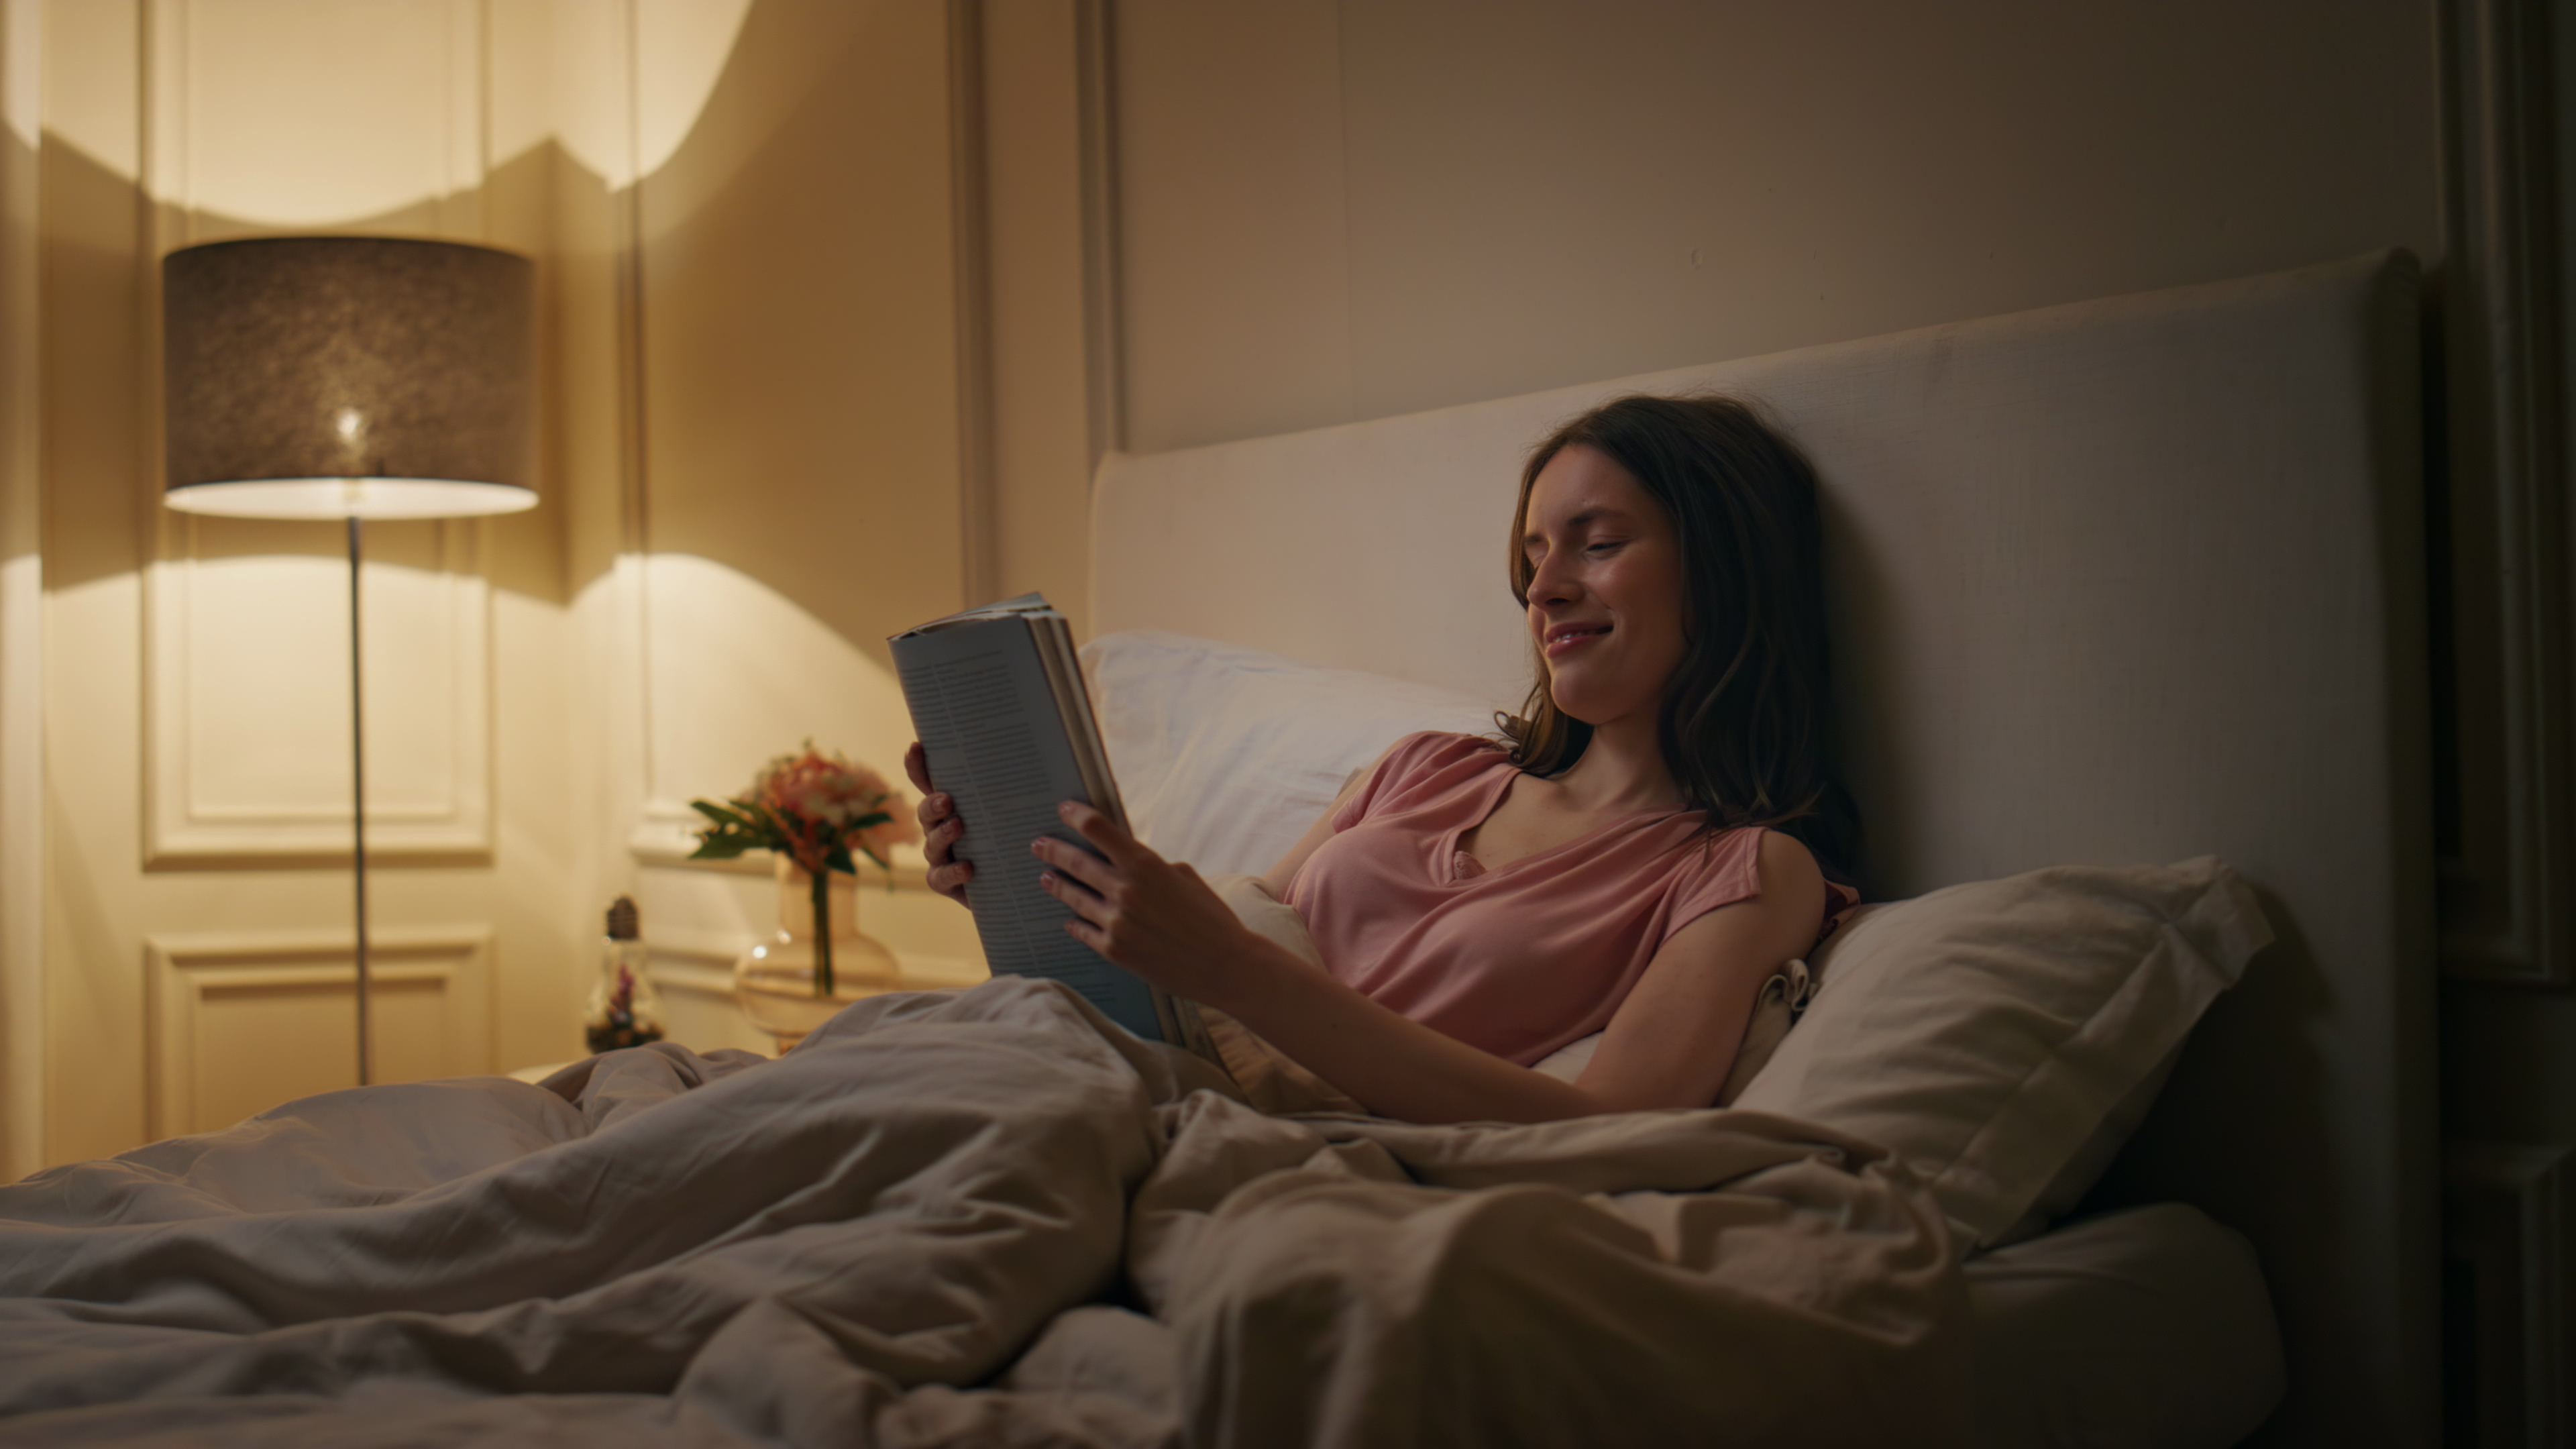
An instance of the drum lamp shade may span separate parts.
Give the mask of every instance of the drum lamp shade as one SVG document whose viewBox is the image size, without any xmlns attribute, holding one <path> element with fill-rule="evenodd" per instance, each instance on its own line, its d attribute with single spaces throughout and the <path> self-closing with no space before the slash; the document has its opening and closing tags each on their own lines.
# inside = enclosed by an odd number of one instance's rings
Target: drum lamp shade
<svg viewBox="0 0 2576 1449">
<path fill-rule="evenodd" d="M 509 512 L 534 506 L 534 280 L 532 263 L 510 252 L 460 243 L 372 237 L 286 237 L 219 242 L 177 250 L 163 259 L 166 503 L 179 511 L 270 518 L 421 518 Z"/>
</svg>

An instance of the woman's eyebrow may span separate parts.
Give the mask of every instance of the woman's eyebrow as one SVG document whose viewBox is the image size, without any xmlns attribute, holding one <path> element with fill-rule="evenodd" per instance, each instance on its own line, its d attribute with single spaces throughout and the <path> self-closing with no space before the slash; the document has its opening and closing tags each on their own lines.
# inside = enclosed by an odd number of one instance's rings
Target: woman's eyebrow
<svg viewBox="0 0 2576 1449">
<path fill-rule="evenodd" d="M 1562 521 L 1559 527 L 1569 531 L 1583 528 L 1597 522 L 1631 522 L 1631 515 L 1614 505 L 1605 503 L 1587 506 Z M 1543 543 L 1546 536 L 1545 531 L 1534 527 L 1523 536 L 1524 548 Z"/>
</svg>

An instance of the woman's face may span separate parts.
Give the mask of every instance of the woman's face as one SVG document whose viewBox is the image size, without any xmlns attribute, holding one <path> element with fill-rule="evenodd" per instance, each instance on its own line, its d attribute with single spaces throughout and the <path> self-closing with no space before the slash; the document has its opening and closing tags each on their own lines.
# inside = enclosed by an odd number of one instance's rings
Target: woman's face
<svg viewBox="0 0 2576 1449">
<path fill-rule="evenodd" d="M 1523 549 L 1533 571 L 1527 595 L 1528 626 L 1548 666 L 1552 699 L 1561 712 L 1596 727 L 1633 716 L 1650 717 L 1685 650 L 1683 573 L 1678 538 L 1662 508 L 1619 464 L 1591 447 L 1579 444 L 1563 447 L 1546 463 L 1532 484 L 1523 521 Z"/>
</svg>

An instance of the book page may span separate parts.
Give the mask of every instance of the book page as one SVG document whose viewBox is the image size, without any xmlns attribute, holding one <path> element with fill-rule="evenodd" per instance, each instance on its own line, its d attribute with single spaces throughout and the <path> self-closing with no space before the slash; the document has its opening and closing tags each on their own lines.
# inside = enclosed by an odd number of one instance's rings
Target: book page
<svg viewBox="0 0 2576 1449">
<path fill-rule="evenodd" d="M 1071 754 L 1085 784 L 1086 798 L 1125 828 L 1131 828 L 1102 746 L 1067 623 L 1053 611 L 1031 620 L 1038 655 L 1047 675 L 1056 713 L 1066 726 Z"/>
<path fill-rule="evenodd" d="M 1028 850 L 1033 839 L 1046 834 L 1091 849 L 1057 814 L 1057 802 L 1072 798 L 1095 804 L 1064 728 L 1030 619 L 1000 616 L 897 637 L 890 643 L 934 787 L 953 796 L 966 828 L 953 853 L 976 866 L 966 891 L 988 963 L 993 972 L 1061 979 L 1122 1026 L 1148 1040 L 1163 1039 L 1153 992 L 1142 980 L 1104 960 L 1063 929 L 1073 912 L 1036 883 L 1044 865 Z"/>
</svg>

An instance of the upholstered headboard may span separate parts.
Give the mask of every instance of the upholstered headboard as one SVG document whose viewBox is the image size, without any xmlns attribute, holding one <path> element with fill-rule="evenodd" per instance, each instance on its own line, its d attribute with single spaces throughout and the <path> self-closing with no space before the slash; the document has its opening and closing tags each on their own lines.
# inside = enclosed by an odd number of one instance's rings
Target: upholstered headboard
<svg viewBox="0 0 2576 1449">
<path fill-rule="evenodd" d="M 2401 252 L 2234 282 L 2096 302 L 1314 431 L 1103 463 L 1094 504 L 1093 629 L 1163 628 L 1518 701 L 1531 663 L 1504 574 L 1509 516 L 1524 450 L 1564 417 L 1620 392 L 1719 390 L 1760 399 L 1811 453 L 1826 488 L 1844 747 L 1869 834 L 1866 874 L 1874 895 L 1897 896 L 2055 863 L 2156 863 L 2214 850 L 2259 883 L 2281 938 L 2202 1024 L 2153 1116 L 2095 1200 L 2191 1200 L 2257 1243 L 2282 1321 L 2292 1386 L 2263 1443 L 2428 1444 L 2439 1437 L 2435 1127 L 2415 263 Z"/>
</svg>

